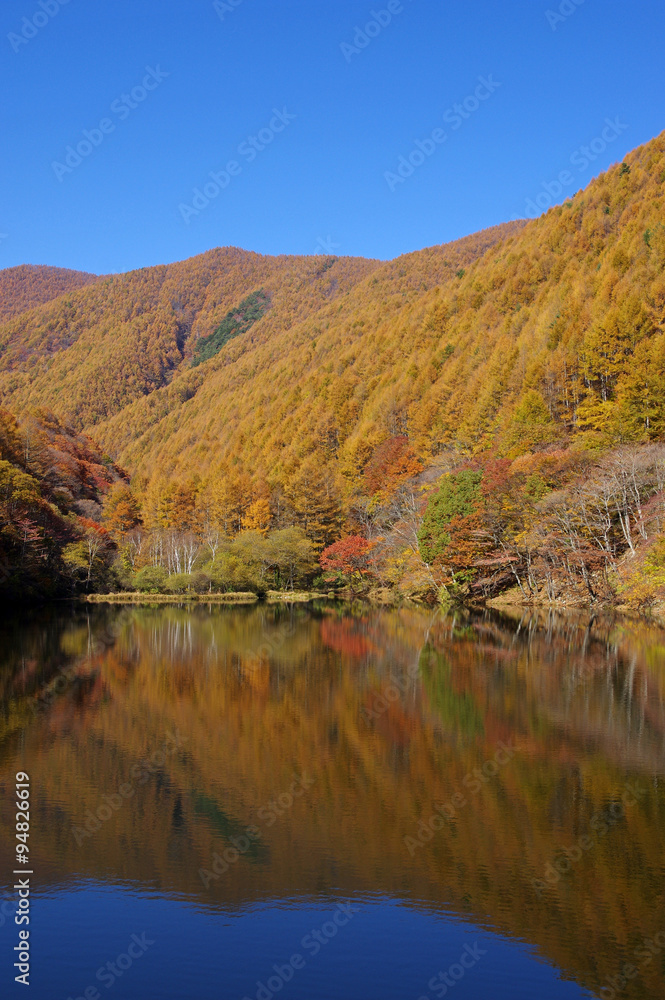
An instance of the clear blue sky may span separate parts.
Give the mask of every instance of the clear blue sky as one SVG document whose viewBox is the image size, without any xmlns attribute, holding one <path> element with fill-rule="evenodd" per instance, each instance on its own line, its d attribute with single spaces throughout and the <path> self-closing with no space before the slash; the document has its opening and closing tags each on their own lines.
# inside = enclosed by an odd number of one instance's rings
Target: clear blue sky
<svg viewBox="0 0 665 1000">
<path fill-rule="evenodd" d="M 268 254 L 330 252 L 386 258 L 446 241 L 527 213 L 527 206 L 564 170 L 571 175 L 557 202 L 665 127 L 665 95 L 662 76 L 665 20 L 663 0 L 470 0 L 454 4 L 438 0 L 220 0 L 158 0 L 5 0 L 0 10 L 0 72 L 2 76 L 2 157 L 0 165 L 0 268 L 22 263 L 42 263 L 107 273 L 182 259 L 216 246 L 234 245 Z M 223 190 L 209 176 L 225 169 L 234 162 Z M 192 212 L 195 187 L 213 196 Z M 593 162 L 578 151 L 596 140 Z M 618 120 L 620 135 L 608 130 L 605 119 Z M 401 161 L 405 180 L 394 180 Z M 449 110 L 462 104 L 466 118 Z"/>
</svg>

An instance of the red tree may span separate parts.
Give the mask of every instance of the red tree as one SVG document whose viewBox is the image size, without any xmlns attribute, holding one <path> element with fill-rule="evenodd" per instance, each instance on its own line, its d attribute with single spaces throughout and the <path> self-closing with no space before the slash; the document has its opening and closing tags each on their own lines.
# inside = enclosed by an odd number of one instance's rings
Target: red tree
<svg viewBox="0 0 665 1000">
<path fill-rule="evenodd" d="M 369 571 L 369 553 L 373 547 L 373 543 L 359 535 L 352 535 L 334 543 L 323 550 L 319 561 L 324 571 L 338 572 L 350 576 L 357 574 L 363 575 Z"/>
</svg>

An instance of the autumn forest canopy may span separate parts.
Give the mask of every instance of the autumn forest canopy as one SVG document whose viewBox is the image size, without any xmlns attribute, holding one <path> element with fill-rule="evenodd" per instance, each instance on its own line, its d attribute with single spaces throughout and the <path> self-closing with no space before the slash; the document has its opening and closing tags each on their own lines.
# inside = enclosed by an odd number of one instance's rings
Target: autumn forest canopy
<svg viewBox="0 0 665 1000">
<path fill-rule="evenodd" d="M 331 256 L 268 257 L 227 247 L 179 263 L 100 277 L 54 268 L 15 268 L 0 272 L 0 585 L 4 594 L 38 596 L 94 589 L 181 593 L 309 587 L 433 600 L 484 600 L 511 589 L 525 602 L 611 602 L 651 608 L 665 599 L 665 132 L 595 179 L 587 189 L 533 221 L 508 223 L 457 241 L 384 262 Z"/>
</svg>

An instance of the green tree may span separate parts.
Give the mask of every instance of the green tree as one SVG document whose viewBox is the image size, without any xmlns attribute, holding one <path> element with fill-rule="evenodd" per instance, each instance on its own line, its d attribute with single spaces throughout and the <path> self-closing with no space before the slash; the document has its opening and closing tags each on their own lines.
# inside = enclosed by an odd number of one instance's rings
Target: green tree
<svg viewBox="0 0 665 1000">
<path fill-rule="evenodd" d="M 447 474 L 442 478 L 437 493 L 429 500 L 418 537 L 421 556 L 427 565 L 431 565 L 438 559 L 444 558 L 452 541 L 452 537 L 449 531 L 450 525 L 454 518 L 464 518 L 476 513 L 480 507 L 482 471 L 468 469 L 455 473 Z"/>
<path fill-rule="evenodd" d="M 161 566 L 144 566 L 136 575 L 134 579 L 134 586 L 138 591 L 148 593 L 163 592 L 166 588 L 168 578 L 168 574 L 165 568 Z"/>
<path fill-rule="evenodd" d="M 281 585 L 293 589 L 295 582 L 304 580 L 313 575 L 316 570 L 317 565 L 313 543 L 308 539 L 300 528 L 293 526 L 276 531 L 269 535 L 267 541 L 267 557 L 275 573 L 275 581 L 277 585 Z"/>
</svg>

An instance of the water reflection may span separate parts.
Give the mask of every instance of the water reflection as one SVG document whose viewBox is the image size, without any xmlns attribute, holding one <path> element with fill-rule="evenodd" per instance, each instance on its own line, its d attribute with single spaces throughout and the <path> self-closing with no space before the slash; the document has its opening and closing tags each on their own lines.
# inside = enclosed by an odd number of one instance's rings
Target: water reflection
<svg viewBox="0 0 665 1000">
<path fill-rule="evenodd" d="M 625 962 L 637 969 L 616 994 L 625 997 L 665 997 L 665 948 L 646 947 L 665 927 L 664 883 L 665 637 L 657 628 L 553 617 L 446 617 L 414 610 L 343 612 L 322 608 L 259 605 L 247 608 L 82 608 L 4 625 L 0 671 L 1 872 L 10 871 L 13 823 L 11 778 L 19 765 L 31 773 L 34 859 L 42 888 L 77 894 L 82 878 L 103 886 L 126 886 L 143 898 L 171 897 L 206 914 L 271 913 L 277 902 L 328 900 L 396 901 L 416 913 L 458 918 L 528 945 L 582 987 L 609 997 Z M 404 956 L 410 978 L 385 996 L 425 995 L 432 970 L 415 971 Z M 493 981 L 461 982 L 456 994 L 480 997 Z M 238 979 L 238 997 L 248 987 Z"/>
</svg>

